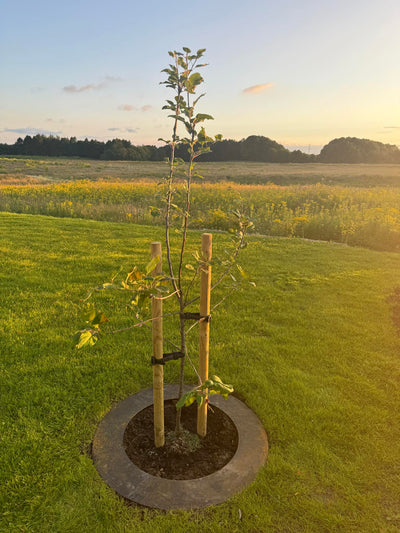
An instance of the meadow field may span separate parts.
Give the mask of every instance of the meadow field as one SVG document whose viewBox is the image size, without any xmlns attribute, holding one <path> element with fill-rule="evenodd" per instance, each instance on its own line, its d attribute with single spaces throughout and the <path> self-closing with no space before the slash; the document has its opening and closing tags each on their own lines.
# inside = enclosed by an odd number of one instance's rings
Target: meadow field
<svg viewBox="0 0 400 533">
<path fill-rule="evenodd" d="M 338 242 L 384 251 L 400 251 L 400 165 L 350 165 L 230 163 L 199 163 L 199 171 L 206 177 L 193 185 L 192 215 L 189 223 L 193 229 L 205 228 L 227 231 L 235 222 L 234 210 L 239 210 L 252 219 L 257 233 L 274 236 L 295 237 Z M 163 191 L 160 179 L 166 172 L 166 163 L 148 162 L 112 162 L 49 158 L 45 160 L 2 157 L 0 163 L 0 211 L 93 219 L 97 220 L 162 225 Z M 180 206 L 179 194 L 175 201 Z"/>
<path fill-rule="evenodd" d="M 0 532 L 54 533 L 100 532 L 237 532 L 394 533 L 400 531 L 399 496 L 400 472 L 400 340 L 396 327 L 400 322 L 400 255 L 329 243 L 252 235 L 239 261 L 257 287 L 237 292 L 214 311 L 211 326 L 210 370 L 234 385 L 235 392 L 259 417 L 268 433 L 270 448 L 267 463 L 251 486 L 222 505 L 196 511 L 160 512 L 127 504 L 105 485 L 94 468 L 90 455 L 90 445 L 99 420 L 121 399 L 151 385 L 150 332 L 144 328 L 106 336 L 92 348 L 76 351 L 71 338 L 75 330 L 81 327 L 80 311 L 86 290 L 108 280 L 121 267 L 123 271 L 148 262 L 150 241 L 163 239 L 161 227 L 0 212 L 0 337 L 1 341 Z M 122 306 L 112 298 L 107 301 L 111 330 L 131 323 Z M 229 244 L 228 234 L 214 233 L 214 253 L 217 258 Z M 177 381 L 177 363 L 165 368 L 167 383 Z M 191 231 L 190 254 L 200 241 L 200 231 Z M 213 303 L 225 294 L 222 286 L 213 291 Z M 195 382 L 195 376 L 188 367 L 185 382 Z M 197 337 L 194 333 L 188 349 L 196 350 Z M 171 244 L 175 253 L 179 236 L 175 233 Z"/>
<path fill-rule="evenodd" d="M 290 163 L 224 162 L 200 162 L 198 166 L 199 172 L 208 182 L 223 181 L 245 184 L 272 184 L 281 185 L 312 184 L 320 183 L 324 184 L 363 187 L 387 186 L 400 187 L 400 166 L 393 164 L 332 164 L 312 163 L 302 164 Z M 30 156 L 0 156 L 0 183 L 20 183 L 24 181 L 44 183 L 51 181 L 115 179 L 129 181 L 146 178 L 158 180 L 166 176 L 166 166 L 164 162 L 139 161 L 106 161 L 69 158 Z"/>
</svg>

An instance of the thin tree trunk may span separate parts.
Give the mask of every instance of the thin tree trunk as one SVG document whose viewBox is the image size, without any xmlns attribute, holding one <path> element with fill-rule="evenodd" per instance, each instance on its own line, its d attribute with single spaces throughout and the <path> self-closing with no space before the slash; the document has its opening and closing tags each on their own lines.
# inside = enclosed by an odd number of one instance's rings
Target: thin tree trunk
<svg viewBox="0 0 400 533">
<path fill-rule="evenodd" d="M 183 393 L 184 379 L 184 373 L 185 361 L 187 349 L 186 344 L 185 321 L 182 315 L 184 311 L 183 302 L 181 298 L 180 303 L 181 312 L 180 321 L 181 353 L 186 354 L 180 361 L 179 387 L 178 398 L 182 398 L 181 397 Z M 178 409 L 176 414 L 175 431 L 178 436 L 181 431 L 181 423 L 180 425 L 181 417 L 181 409 Z"/>
</svg>

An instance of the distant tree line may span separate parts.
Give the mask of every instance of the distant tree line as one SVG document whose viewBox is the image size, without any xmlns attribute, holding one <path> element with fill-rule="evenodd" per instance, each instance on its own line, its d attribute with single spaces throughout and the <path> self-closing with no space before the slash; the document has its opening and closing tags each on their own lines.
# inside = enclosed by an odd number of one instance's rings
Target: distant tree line
<svg viewBox="0 0 400 533">
<path fill-rule="evenodd" d="M 351 137 L 335 139 L 323 147 L 318 157 L 318 162 L 329 163 L 400 163 L 400 151 L 396 146 L 366 139 L 362 139 Z"/>
<path fill-rule="evenodd" d="M 151 160 L 156 147 L 152 146 L 133 146 L 129 140 L 116 139 L 105 142 L 94 140 L 78 140 L 74 137 L 69 138 L 54 136 L 47 136 L 38 134 L 34 136 L 27 135 L 24 139 L 20 138 L 12 145 L 0 144 L 0 154 L 64 157 L 76 157 L 93 159 L 116 160 Z"/>
<path fill-rule="evenodd" d="M 157 147 L 153 145 L 137 146 L 132 145 L 130 141 L 121 139 L 115 139 L 105 142 L 94 140 L 77 140 L 76 137 L 66 138 L 38 134 L 32 137 L 28 135 L 23 139 L 19 138 L 14 145 L 0 144 L 0 154 L 15 155 L 24 155 L 74 157 L 108 160 L 129 160 L 140 161 L 147 160 L 160 161 L 169 156 L 170 151 L 168 146 Z M 226 161 L 230 160 L 245 161 L 284 162 L 306 162 L 315 160 L 315 156 L 306 154 L 298 150 L 292 152 L 271 139 L 261 136 L 251 136 L 240 141 L 226 140 L 217 143 L 212 147 L 212 151 L 201 156 L 202 161 Z M 176 149 L 177 157 L 186 160 L 188 154 L 186 145 L 181 144 Z"/>
<path fill-rule="evenodd" d="M 266 137 L 253 135 L 239 141 L 231 140 L 223 140 L 215 144 L 210 152 L 200 156 L 202 161 L 249 161 L 283 163 L 302 163 L 312 162 L 335 163 L 400 163 L 400 150 L 395 146 L 365 139 L 351 138 L 345 138 L 335 139 L 325 146 L 319 155 L 307 154 L 299 150 L 291 151 L 280 144 Z M 18 155 L 68 157 L 75 157 L 106 160 L 157 161 L 164 160 L 169 154 L 168 146 L 157 147 L 153 145 L 146 145 L 134 146 L 129 140 L 115 139 L 105 142 L 94 140 L 78 140 L 74 137 L 69 138 L 54 136 L 47 136 L 39 134 L 33 136 L 27 135 L 24 139 L 20 138 L 13 144 L 0 144 L 0 155 Z M 182 144 L 177 147 L 176 153 L 177 157 L 187 160 L 187 147 Z"/>
<path fill-rule="evenodd" d="M 213 145 L 211 151 L 200 156 L 202 161 L 250 161 L 265 162 L 286 163 L 290 162 L 295 163 L 310 162 L 315 161 L 316 156 L 313 154 L 308 154 L 304 153 L 299 150 L 291 151 L 275 141 L 263 136 L 257 136 L 253 135 L 239 141 L 231 140 L 223 140 Z M 158 148 L 158 158 L 163 159 L 168 153 L 168 146 Z M 182 144 L 178 150 L 178 157 L 185 159 L 186 155 L 186 147 Z"/>
</svg>

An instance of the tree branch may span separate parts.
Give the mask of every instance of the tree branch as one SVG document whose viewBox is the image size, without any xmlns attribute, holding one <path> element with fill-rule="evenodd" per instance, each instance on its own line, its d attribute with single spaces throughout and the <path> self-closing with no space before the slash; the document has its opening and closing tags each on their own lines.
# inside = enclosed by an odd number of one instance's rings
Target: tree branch
<svg viewBox="0 0 400 533">
<path fill-rule="evenodd" d="M 144 320 L 133 325 L 128 327 L 110 331 L 108 334 L 112 334 L 120 332 L 127 331 L 133 329 L 137 327 L 141 327 L 141 326 L 153 321 L 156 318 L 149 318 L 151 319 Z M 161 317 L 157 317 L 157 319 L 180 314 L 179 310 L 178 312 L 173 312 L 166 314 Z"/>
</svg>

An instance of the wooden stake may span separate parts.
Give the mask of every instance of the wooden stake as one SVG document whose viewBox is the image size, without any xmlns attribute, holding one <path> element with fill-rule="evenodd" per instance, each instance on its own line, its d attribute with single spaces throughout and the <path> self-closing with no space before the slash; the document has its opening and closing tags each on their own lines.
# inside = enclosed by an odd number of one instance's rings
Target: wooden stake
<svg viewBox="0 0 400 533">
<path fill-rule="evenodd" d="M 164 446 L 164 401 L 163 378 L 163 365 L 154 364 L 153 367 L 153 398 L 154 420 L 154 432 L 155 446 L 160 447 Z M 162 311 L 162 299 L 153 297 L 152 300 L 152 335 L 153 357 L 156 359 L 163 359 L 163 334 Z M 152 273 L 152 276 L 162 272 L 161 248 L 161 242 L 153 242 L 151 245 L 151 258 L 157 257 L 161 258 Z"/>
<path fill-rule="evenodd" d="M 211 268 L 207 263 L 211 260 L 212 254 L 212 235 L 205 232 L 202 236 L 202 259 L 200 279 L 200 316 L 205 317 L 209 315 L 210 311 Z M 209 342 L 209 320 L 201 320 L 199 326 L 199 375 L 203 384 L 208 378 Z M 197 421 L 197 432 L 202 438 L 207 434 L 207 402 L 205 402 L 198 408 Z"/>
</svg>

